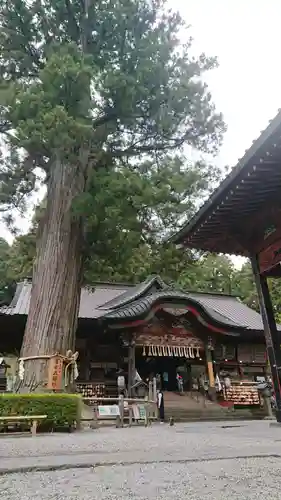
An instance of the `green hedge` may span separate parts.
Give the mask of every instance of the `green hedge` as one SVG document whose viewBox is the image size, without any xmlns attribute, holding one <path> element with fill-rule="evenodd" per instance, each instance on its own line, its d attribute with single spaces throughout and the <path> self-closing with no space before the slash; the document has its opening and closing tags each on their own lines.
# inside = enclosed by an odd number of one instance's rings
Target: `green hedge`
<svg viewBox="0 0 281 500">
<path fill-rule="evenodd" d="M 76 427 L 80 423 L 81 413 L 81 396 L 73 394 L 56 393 L 45 394 L 30 393 L 26 394 L 4 394 L 0 395 L 0 416 L 21 415 L 47 415 L 47 419 L 43 421 L 39 428 L 43 430 L 70 428 Z"/>
</svg>

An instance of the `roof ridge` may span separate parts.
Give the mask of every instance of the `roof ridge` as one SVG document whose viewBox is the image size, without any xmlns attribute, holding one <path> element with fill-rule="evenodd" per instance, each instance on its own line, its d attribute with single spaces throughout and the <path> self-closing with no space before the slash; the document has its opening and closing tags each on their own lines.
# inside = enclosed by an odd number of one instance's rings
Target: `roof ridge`
<svg viewBox="0 0 281 500">
<path fill-rule="evenodd" d="M 226 294 L 228 293 L 214 292 L 203 291 L 193 290 L 185 290 L 182 288 L 177 289 L 187 294 L 197 294 L 213 296 L 217 298 L 218 297 L 225 297 L 234 298 L 238 300 L 239 298 L 241 301 L 241 297 L 238 295 Z M 174 290 L 177 288 L 173 288 L 172 286 L 169 286 L 170 289 Z"/>
<path fill-rule="evenodd" d="M 241 298 L 237 295 L 234 295 L 225 293 L 215 292 L 200 291 L 194 290 L 188 290 L 187 294 L 188 293 L 197 294 L 213 296 L 217 298 L 220 297 L 232 298 L 236 299 Z"/>
<path fill-rule="evenodd" d="M 152 275 L 142 282 L 135 285 L 135 293 L 132 292 L 129 296 L 128 293 L 129 289 L 119 296 L 106 302 L 97 307 L 100 309 L 110 309 L 119 308 L 125 306 L 131 302 L 139 299 L 144 293 L 148 291 L 150 287 L 157 283 L 163 291 L 166 287 L 166 285 L 159 275 Z"/>
<path fill-rule="evenodd" d="M 86 283 L 81 287 L 84 288 L 94 286 L 106 285 L 121 286 L 133 287 L 137 284 L 140 284 L 138 283 L 119 282 L 109 281 L 97 281 L 90 283 Z"/>
</svg>

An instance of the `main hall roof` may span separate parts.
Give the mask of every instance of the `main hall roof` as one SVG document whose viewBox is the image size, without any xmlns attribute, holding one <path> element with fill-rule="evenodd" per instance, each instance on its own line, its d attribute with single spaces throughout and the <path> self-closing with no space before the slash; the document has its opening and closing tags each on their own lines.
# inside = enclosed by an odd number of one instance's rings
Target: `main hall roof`
<svg viewBox="0 0 281 500">
<path fill-rule="evenodd" d="M 161 303 L 163 307 L 188 308 L 195 309 L 201 316 L 217 325 L 228 330 L 234 330 L 243 329 L 251 331 L 262 331 L 263 327 L 261 317 L 258 313 L 247 306 L 234 296 L 194 292 L 186 293 L 167 286 L 159 277 L 155 276 L 139 284 L 133 285 L 126 285 L 110 283 L 97 283 L 92 287 L 82 288 L 79 315 L 79 319 L 98 319 L 113 322 L 127 321 L 146 316 L 152 308 Z M 0 313 L 6 315 L 28 315 L 31 291 L 31 283 L 26 281 L 19 284 L 13 300 L 10 306 L 1 308 Z"/>
</svg>

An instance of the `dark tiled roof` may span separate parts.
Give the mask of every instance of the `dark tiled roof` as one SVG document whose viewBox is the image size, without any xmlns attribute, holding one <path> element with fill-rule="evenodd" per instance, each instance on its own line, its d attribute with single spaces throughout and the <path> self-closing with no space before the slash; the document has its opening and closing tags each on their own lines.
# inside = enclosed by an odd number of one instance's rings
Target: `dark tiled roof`
<svg viewBox="0 0 281 500">
<path fill-rule="evenodd" d="M 237 328 L 263 332 L 263 326 L 261 316 L 255 311 L 248 307 L 235 297 L 226 295 L 193 292 L 185 293 L 168 287 L 160 278 L 156 276 L 136 285 L 102 283 L 98 283 L 91 287 L 82 288 L 79 314 L 79 318 L 95 319 L 103 317 L 108 320 L 125 319 L 129 320 L 145 314 L 158 300 L 163 300 L 166 305 L 170 303 L 174 306 L 188 304 L 192 305 L 209 318 L 219 324 L 229 328 Z M 15 295 L 10 306 L 0 308 L 0 313 L 10 315 L 27 315 L 29 310 L 31 287 L 31 282 L 23 282 L 18 285 Z"/>
<path fill-rule="evenodd" d="M 100 310 L 99 306 L 121 295 L 129 289 L 131 285 L 103 284 L 98 284 L 93 287 L 86 287 L 82 289 L 81 296 L 79 314 L 79 318 L 100 318 L 104 313 L 104 311 Z M 31 291 L 31 282 L 23 282 L 18 285 L 17 290 L 10 306 L 1 308 L 0 313 L 14 315 L 28 315 Z"/>
<path fill-rule="evenodd" d="M 221 315 L 212 309 L 206 306 L 186 293 L 171 289 L 167 289 L 146 296 L 132 302 L 116 309 L 111 310 L 105 314 L 104 318 L 108 320 L 127 320 L 141 318 L 147 316 L 151 309 L 158 304 L 165 304 L 165 306 L 175 306 L 179 308 L 182 306 L 193 306 L 207 321 L 211 318 L 212 321 L 219 324 L 232 329 L 245 328 L 245 325 L 236 323 L 230 319 Z"/>
<path fill-rule="evenodd" d="M 190 292 L 186 293 L 166 288 L 162 291 L 160 291 L 123 305 L 105 314 L 105 319 L 130 319 L 134 317 L 138 317 L 146 313 L 159 300 L 167 301 L 171 300 L 171 303 L 179 305 L 180 304 L 193 302 L 195 306 L 202 306 L 201 312 L 205 313 L 210 318 L 218 323 L 234 329 L 240 328 L 255 331 L 264 331 L 261 315 L 244 304 L 239 298 L 228 295 L 212 294 L 196 292 Z M 281 325 L 278 325 L 278 329 L 281 330 Z"/>
<path fill-rule="evenodd" d="M 191 292 L 188 295 L 210 310 L 210 311 L 214 311 L 222 317 L 232 321 L 235 324 L 239 326 L 244 325 L 247 329 L 256 330 L 264 330 L 261 315 L 241 302 L 238 298 L 232 296 L 222 295 L 215 295 Z"/>
<path fill-rule="evenodd" d="M 167 287 L 163 281 L 159 276 L 154 276 L 146 279 L 144 282 L 137 284 L 118 296 L 98 307 L 106 310 L 115 309 L 131 302 L 140 298 L 145 295 L 147 295 L 160 290 L 167 288 Z"/>
</svg>

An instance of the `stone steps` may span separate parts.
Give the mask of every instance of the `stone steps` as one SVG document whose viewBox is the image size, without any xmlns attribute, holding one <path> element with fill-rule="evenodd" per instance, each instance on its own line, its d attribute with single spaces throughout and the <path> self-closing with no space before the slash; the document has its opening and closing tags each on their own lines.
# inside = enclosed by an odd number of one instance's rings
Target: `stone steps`
<svg viewBox="0 0 281 500">
<path fill-rule="evenodd" d="M 221 414 L 199 413 L 195 415 L 193 414 L 187 413 L 183 415 L 169 414 L 165 413 L 165 420 L 169 421 L 172 416 L 174 421 L 175 422 L 182 423 L 186 422 L 213 421 L 228 421 L 251 420 L 264 420 L 264 414 L 254 414 L 250 412 L 242 412 L 236 411 L 238 412 L 233 412 L 226 414 Z"/>
<path fill-rule="evenodd" d="M 259 409 L 252 410 L 250 409 L 235 409 L 222 407 L 218 404 L 205 399 L 202 395 L 197 395 L 193 397 L 188 394 L 180 395 L 172 393 L 164 393 L 165 411 L 165 419 L 169 420 L 172 416 L 175 422 L 203 421 L 222 420 L 240 420 L 263 419 L 265 415 L 263 411 Z"/>
</svg>

